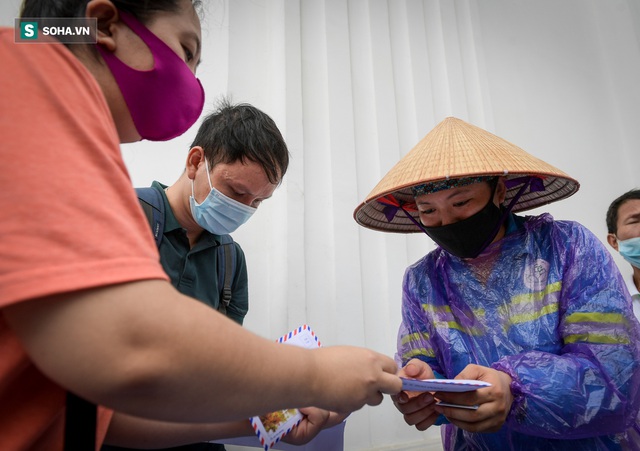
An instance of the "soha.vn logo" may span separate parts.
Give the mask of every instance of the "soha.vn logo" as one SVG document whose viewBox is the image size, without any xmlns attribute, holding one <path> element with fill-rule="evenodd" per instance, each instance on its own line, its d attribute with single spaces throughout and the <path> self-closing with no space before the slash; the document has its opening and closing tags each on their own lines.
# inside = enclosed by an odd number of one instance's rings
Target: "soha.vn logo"
<svg viewBox="0 0 640 451">
<path fill-rule="evenodd" d="M 36 40 L 38 37 L 38 22 L 22 22 L 20 25 L 20 38 L 24 40 Z"/>
<path fill-rule="evenodd" d="M 32 42 L 53 42 L 47 37 L 55 37 L 59 42 L 68 43 L 95 43 L 96 39 L 96 30 L 97 24 L 92 22 L 88 23 L 86 18 L 45 18 L 37 20 L 20 21 L 19 26 L 19 35 L 20 41 Z M 16 32 L 16 39 L 19 37 Z"/>
</svg>

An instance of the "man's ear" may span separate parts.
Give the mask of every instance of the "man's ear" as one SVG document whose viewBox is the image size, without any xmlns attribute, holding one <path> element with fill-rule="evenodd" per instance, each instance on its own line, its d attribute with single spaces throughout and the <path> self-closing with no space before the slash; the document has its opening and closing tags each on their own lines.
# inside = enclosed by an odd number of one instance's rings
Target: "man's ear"
<svg viewBox="0 0 640 451">
<path fill-rule="evenodd" d="M 608 244 L 612 247 L 617 251 L 618 251 L 618 244 L 617 239 L 614 234 L 610 233 L 607 236 L 607 240 Z"/>
<path fill-rule="evenodd" d="M 204 149 L 199 146 L 194 146 L 189 150 L 185 169 L 188 177 L 193 180 L 200 165 L 203 165 L 205 161 Z"/>
<path fill-rule="evenodd" d="M 118 28 L 122 23 L 119 18 L 118 10 L 114 4 L 109 0 L 90 0 L 87 4 L 85 11 L 86 17 L 97 18 L 97 44 L 101 45 L 113 53 L 116 49 L 116 44 L 115 35 L 117 34 Z"/>
</svg>

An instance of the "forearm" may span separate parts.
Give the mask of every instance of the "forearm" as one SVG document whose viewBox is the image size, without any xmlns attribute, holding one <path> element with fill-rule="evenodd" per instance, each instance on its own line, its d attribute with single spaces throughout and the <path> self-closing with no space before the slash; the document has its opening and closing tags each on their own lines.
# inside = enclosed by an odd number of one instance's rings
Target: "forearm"
<svg viewBox="0 0 640 451">
<path fill-rule="evenodd" d="M 221 439 L 255 435 L 248 419 L 234 422 L 216 423 L 178 423 L 149 420 L 115 412 L 105 439 L 105 444 L 130 448 L 143 449 L 153 449 L 179 446 L 193 443 L 217 440 Z"/>
<path fill-rule="evenodd" d="M 368 404 L 376 405 L 382 401 L 381 393 L 397 393 L 401 386 L 393 360 L 369 350 L 352 347 L 330 347 L 311 350 L 276 343 L 253 334 L 201 303 L 181 295 L 165 281 L 142 281 L 20 303 L 1 310 L 7 323 L 15 332 L 28 355 L 43 373 L 62 386 L 96 403 L 134 416 L 166 421 L 211 422 L 238 420 L 280 409 L 312 405 L 334 411 L 349 412 Z"/>
<path fill-rule="evenodd" d="M 626 395 L 630 380 L 637 386 L 638 372 L 629 366 L 630 373 L 625 376 L 608 374 L 598 365 L 581 354 L 571 354 L 557 355 L 538 352 L 530 352 L 518 356 L 502 359 L 491 367 L 505 372 L 513 378 L 512 391 L 515 399 L 508 421 L 516 430 L 533 435 L 555 438 L 563 437 L 574 438 L 581 438 L 624 431 L 635 416 L 638 400 Z"/>
<path fill-rule="evenodd" d="M 280 345 L 250 333 L 203 304 L 180 295 L 167 282 L 147 281 L 79 293 L 72 296 L 35 300 L 5 309 L 4 314 L 9 324 L 23 341 L 28 352 L 44 373 L 60 384 L 97 403 L 138 416 L 171 421 L 214 421 L 246 418 L 254 414 L 292 406 L 297 402 L 312 404 L 311 386 L 305 386 L 305 381 L 312 382 L 312 362 L 307 351 L 294 347 Z"/>
</svg>

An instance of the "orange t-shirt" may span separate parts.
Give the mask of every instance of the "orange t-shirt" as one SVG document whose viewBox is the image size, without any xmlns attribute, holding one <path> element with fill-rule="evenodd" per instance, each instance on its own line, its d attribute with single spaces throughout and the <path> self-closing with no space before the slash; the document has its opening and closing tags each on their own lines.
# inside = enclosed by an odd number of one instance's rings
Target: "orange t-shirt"
<svg viewBox="0 0 640 451">
<path fill-rule="evenodd" d="M 65 391 L 36 368 L 4 320 L 2 309 L 8 305 L 51 295 L 145 279 L 167 279 L 160 264 L 156 247 L 145 217 L 141 210 L 120 152 L 118 135 L 106 101 L 95 79 L 70 51 L 60 44 L 14 44 L 13 29 L 2 28 L 0 32 L 0 249 L 0 450 L 62 450 Z M 109 409 L 99 409 L 98 443 L 102 443 L 111 415 Z"/>
</svg>

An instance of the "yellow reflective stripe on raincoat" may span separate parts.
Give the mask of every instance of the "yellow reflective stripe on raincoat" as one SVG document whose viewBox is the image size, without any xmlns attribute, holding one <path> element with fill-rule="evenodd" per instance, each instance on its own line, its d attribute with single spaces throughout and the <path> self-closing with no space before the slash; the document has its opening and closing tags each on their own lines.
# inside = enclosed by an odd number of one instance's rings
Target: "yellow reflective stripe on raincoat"
<svg viewBox="0 0 640 451">
<path fill-rule="evenodd" d="M 541 291 L 530 293 L 518 295 L 514 296 L 511 300 L 511 304 L 517 304 L 525 302 L 533 302 L 542 300 L 545 297 L 552 293 L 559 292 L 562 287 L 562 283 L 563 282 L 559 281 L 548 285 Z"/>
<path fill-rule="evenodd" d="M 565 323 L 571 324 L 591 322 L 592 323 L 603 323 L 620 324 L 624 324 L 628 321 L 622 314 L 616 313 L 605 313 L 593 312 L 589 313 L 585 312 L 578 312 L 570 315 L 565 319 Z"/>
<path fill-rule="evenodd" d="M 510 326 L 527 322 L 533 321 L 538 319 L 545 315 L 557 312 L 559 307 L 557 303 L 545 306 L 536 312 L 528 313 L 527 314 L 515 315 L 510 318 Z"/>
<path fill-rule="evenodd" d="M 410 342 L 416 342 L 420 343 L 423 341 L 428 341 L 429 339 L 429 334 L 426 332 L 418 332 L 410 334 L 409 334 L 402 337 L 401 341 L 402 345 L 404 345 Z"/>
<path fill-rule="evenodd" d="M 629 337 L 618 337 L 607 335 L 584 333 L 586 334 L 575 334 L 566 336 L 564 339 L 565 344 L 578 342 L 587 343 L 612 344 L 624 344 L 626 345 L 630 343 Z"/>
<path fill-rule="evenodd" d="M 504 330 L 508 330 L 512 326 L 537 320 L 546 315 L 556 313 L 559 307 L 556 298 L 545 304 L 542 301 L 547 297 L 552 294 L 560 292 L 563 283 L 559 281 L 548 285 L 541 291 L 513 296 L 509 304 L 499 309 L 500 314 L 509 317 L 509 321 L 504 324 Z M 536 307 L 537 302 L 539 309 L 521 313 L 514 313 L 525 308 Z"/>
<path fill-rule="evenodd" d="M 402 354 L 402 358 L 405 362 L 414 357 L 416 357 L 421 356 L 435 358 L 435 354 L 433 350 L 432 349 L 428 350 L 425 348 L 419 348 L 415 349 L 412 349 Z"/>
<path fill-rule="evenodd" d="M 421 346 L 424 342 L 428 342 L 429 338 L 429 334 L 426 332 L 417 332 L 415 333 L 409 334 L 402 337 L 401 342 L 403 346 L 407 345 L 411 346 L 411 342 Z M 427 357 L 435 357 L 435 354 L 433 350 L 428 350 L 423 347 L 415 347 L 402 354 L 402 359 L 406 361 L 414 357 L 422 356 Z"/>
<path fill-rule="evenodd" d="M 591 323 L 604 324 L 625 325 L 628 321 L 624 315 L 617 313 L 581 312 L 577 312 L 568 316 L 565 320 L 565 324 L 572 324 Z M 610 344 L 630 344 L 628 336 L 621 337 L 617 335 L 609 334 L 602 334 L 590 332 L 585 333 L 569 334 L 564 339 L 565 343 L 587 342 L 591 343 Z"/>
<path fill-rule="evenodd" d="M 480 336 L 485 334 L 484 329 L 483 328 L 473 327 L 470 328 L 461 326 L 456 320 L 452 313 L 450 306 L 440 306 L 436 307 L 427 303 L 423 303 L 422 307 L 424 311 L 433 315 L 434 319 L 434 323 L 436 326 L 445 326 L 450 329 L 454 329 L 473 336 Z M 474 318 L 484 318 L 486 313 L 485 308 L 471 310 Z"/>
</svg>

